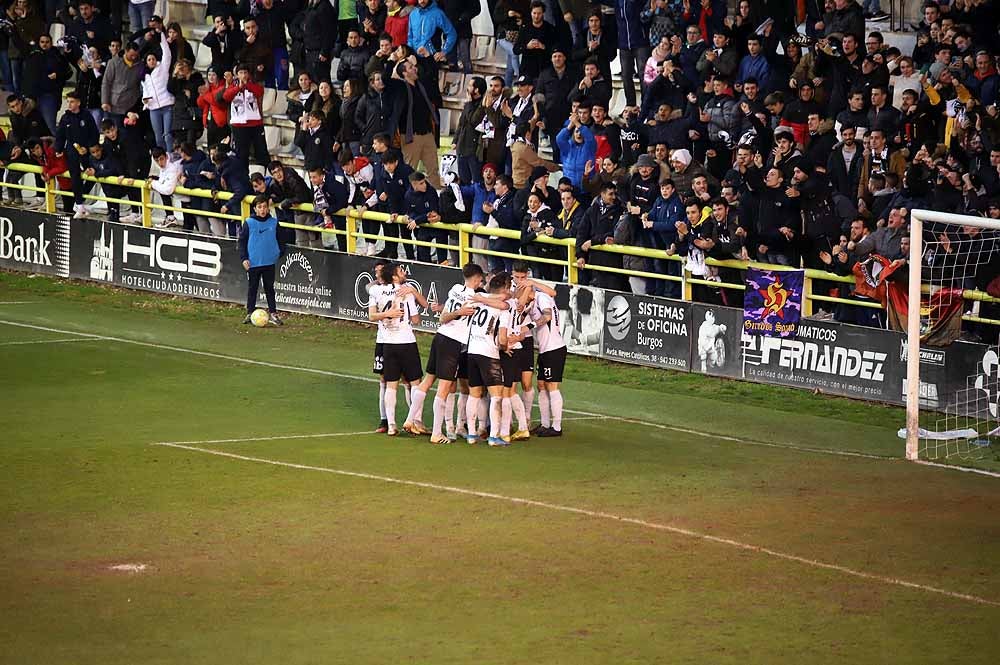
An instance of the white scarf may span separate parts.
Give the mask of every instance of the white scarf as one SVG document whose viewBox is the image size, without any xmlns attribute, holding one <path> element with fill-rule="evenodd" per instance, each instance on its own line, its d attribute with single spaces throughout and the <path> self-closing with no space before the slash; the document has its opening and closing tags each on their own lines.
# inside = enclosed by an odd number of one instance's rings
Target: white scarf
<svg viewBox="0 0 1000 665">
<path fill-rule="evenodd" d="M 461 212 L 466 212 L 466 205 L 462 194 L 460 185 L 455 182 L 456 178 L 454 173 L 448 172 L 443 176 L 443 181 L 446 186 L 450 188 L 455 198 L 455 208 Z"/>
</svg>

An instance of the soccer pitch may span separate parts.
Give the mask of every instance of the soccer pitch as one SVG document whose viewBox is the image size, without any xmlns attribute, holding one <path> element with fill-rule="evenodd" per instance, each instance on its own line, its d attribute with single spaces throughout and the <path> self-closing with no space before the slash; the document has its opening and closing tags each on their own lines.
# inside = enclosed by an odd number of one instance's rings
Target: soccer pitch
<svg viewBox="0 0 1000 665">
<path fill-rule="evenodd" d="M 901 462 L 900 410 L 779 388 L 572 358 L 567 369 L 565 437 L 532 440 L 501 449 L 371 434 L 377 422 L 370 328 L 294 315 L 282 329 L 252 329 L 236 308 L 0 272 L 0 408 L 5 425 L 0 458 L 0 588 L 4 588 L 0 663 L 799 663 L 996 663 L 1000 657 L 996 627 L 1000 618 L 1000 477 Z M 982 470 L 1000 471 L 993 455 L 977 464 Z"/>
</svg>

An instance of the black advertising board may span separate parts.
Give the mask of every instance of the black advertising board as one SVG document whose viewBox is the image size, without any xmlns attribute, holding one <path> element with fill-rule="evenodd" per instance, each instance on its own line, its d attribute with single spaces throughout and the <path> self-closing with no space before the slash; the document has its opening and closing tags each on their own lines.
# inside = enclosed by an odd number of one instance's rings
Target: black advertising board
<svg viewBox="0 0 1000 665">
<path fill-rule="evenodd" d="M 375 282 L 374 268 L 375 258 L 340 254 L 334 254 L 332 274 L 334 298 L 333 316 L 358 321 L 368 321 L 369 286 Z M 424 295 L 428 302 L 428 308 L 422 308 L 420 330 L 435 331 L 439 325 L 439 315 L 431 311 L 430 306 L 435 303 L 443 304 L 451 287 L 455 284 L 463 281 L 460 269 L 415 262 L 402 262 L 408 276 L 408 282 Z"/>
<path fill-rule="evenodd" d="M 72 222 L 69 218 L 17 209 L 3 208 L 0 212 L 0 267 L 21 271 L 69 277 L 70 231 Z"/>
<path fill-rule="evenodd" d="M 71 270 L 73 275 L 135 289 L 214 300 L 241 302 L 246 298 L 246 279 L 234 240 L 128 225 L 88 221 L 74 224 L 72 232 Z"/>
<path fill-rule="evenodd" d="M 689 367 L 690 371 L 705 374 L 738 378 L 742 378 L 742 336 L 744 312 L 741 308 L 705 305 L 696 303 L 691 306 L 691 359 Z"/>
<path fill-rule="evenodd" d="M 688 370 L 690 355 L 690 303 L 659 298 L 620 293 L 605 293 L 604 325 L 602 356 L 609 359 L 644 365 L 684 370 Z"/>
<path fill-rule="evenodd" d="M 331 316 L 335 316 L 335 303 L 332 254 L 328 252 L 288 245 L 276 265 L 275 288 L 278 310 Z"/>
<path fill-rule="evenodd" d="M 751 380 L 800 387 L 837 395 L 895 403 L 900 402 L 900 387 L 905 376 L 905 364 L 900 359 L 900 341 L 905 338 L 901 333 L 824 321 L 803 319 L 796 338 L 745 336 L 743 340 L 743 362 L 744 377 Z"/>
<path fill-rule="evenodd" d="M 946 347 L 922 347 L 920 351 L 920 384 L 919 391 L 921 408 L 941 411 L 949 414 L 974 416 L 980 418 L 998 418 L 997 405 L 1000 398 L 1000 359 L 997 354 L 997 348 L 983 344 L 958 341 Z M 906 363 L 907 350 L 904 338 L 901 342 L 899 351 L 901 362 Z M 904 372 L 899 403 L 905 403 L 906 381 Z"/>
</svg>

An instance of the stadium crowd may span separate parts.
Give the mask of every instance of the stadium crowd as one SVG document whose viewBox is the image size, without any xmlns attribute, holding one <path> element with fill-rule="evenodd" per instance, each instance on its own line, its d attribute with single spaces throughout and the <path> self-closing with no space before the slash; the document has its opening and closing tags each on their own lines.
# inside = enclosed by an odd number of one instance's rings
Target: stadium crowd
<svg viewBox="0 0 1000 665">
<path fill-rule="evenodd" d="M 381 255 L 455 264 L 446 250 L 398 243 L 399 236 L 446 243 L 449 234 L 426 225 L 441 220 L 521 231 L 520 238 L 481 239 L 496 251 L 565 259 L 565 249 L 537 242 L 539 236 L 575 239 L 579 263 L 679 276 L 682 262 L 593 251 L 602 244 L 634 245 L 684 257 L 684 268 L 709 283 L 694 287 L 697 300 L 727 303 L 735 294 L 710 283 L 740 281 L 731 271 L 706 264 L 705 257 L 749 259 L 848 273 L 871 252 L 902 259 L 908 211 L 922 208 L 1000 218 L 999 8 L 996 0 L 926 1 L 911 53 L 886 44 L 878 25 L 886 16 L 877 0 L 806 0 L 804 23 L 796 25 L 796 3 L 789 0 L 739 0 L 732 9 L 724 0 L 486 0 L 498 49 L 507 62 L 502 76 L 473 76 L 472 21 L 482 10 L 478 4 L 453 0 L 208 0 L 207 12 L 214 22 L 200 43 L 212 53 L 208 69 L 198 72 L 186 27 L 153 14 L 154 0 L 5 1 L 0 29 L 0 72 L 8 97 L 10 130 L 0 148 L 0 161 L 38 164 L 69 191 L 63 208 L 79 219 L 93 213 L 83 198 L 91 186 L 81 175 L 145 179 L 170 207 L 176 186 L 233 192 L 228 202 L 192 197 L 186 207 L 237 214 L 243 195 L 267 194 L 283 221 L 345 229 L 346 219 L 330 214 L 346 205 L 390 214 L 393 222 L 363 221 L 364 231 L 386 236 Z M 287 116 L 296 125 L 293 155 L 305 165 L 301 173 L 285 155 L 269 154 L 262 101 L 266 87 L 287 91 Z M 942 251 L 976 241 L 981 269 L 962 276 L 984 290 L 997 274 L 994 234 L 968 229 L 930 230 Z M 453 142 L 454 166 L 442 169 L 439 159 L 444 71 L 463 73 L 465 83 Z M 644 294 L 679 296 L 677 281 L 581 269 L 581 282 Z M 166 215 L 162 225 L 235 237 L 239 225 L 196 214 Z M 295 230 L 297 244 L 344 248 L 336 236 Z M 139 199 L 136 189 L 104 184 L 107 197 Z M 563 267 L 537 263 L 541 278 L 564 279 Z M 513 260 L 493 256 L 490 268 L 510 272 Z M 110 202 L 111 219 L 137 221 Z M 291 209 L 298 203 L 313 203 L 316 214 Z M 51 39 L 56 21 L 65 25 L 62 39 Z M 6 182 L 20 182 L 24 174 L 7 170 Z M 7 198 L 17 205 L 21 190 L 7 188 Z M 361 250 L 373 256 L 379 247 L 366 241 Z"/>
</svg>

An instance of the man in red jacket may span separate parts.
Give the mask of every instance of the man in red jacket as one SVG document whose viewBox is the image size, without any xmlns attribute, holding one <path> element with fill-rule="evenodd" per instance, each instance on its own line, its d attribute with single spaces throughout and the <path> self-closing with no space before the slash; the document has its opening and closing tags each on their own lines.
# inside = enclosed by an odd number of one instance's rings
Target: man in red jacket
<svg viewBox="0 0 1000 665">
<path fill-rule="evenodd" d="M 232 131 L 232 139 L 233 147 L 239 159 L 245 163 L 249 163 L 251 147 L 254 153 L 255 163 L 266 167 L 270 160 L 268 154 L 263 123 L 261 104 L 264 90 L 261 85 L 253 81 L 249 66 L 242 64 L 237 67 L 237 84 L 225 90 L 222 97 L 230 106 L 229 118 Z"/>
</svg>

